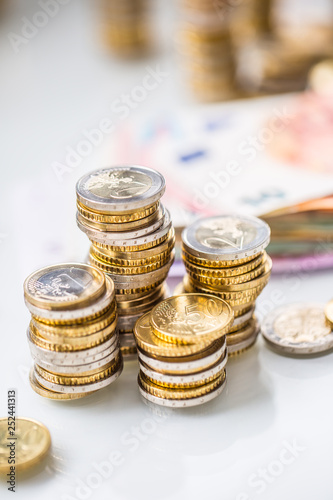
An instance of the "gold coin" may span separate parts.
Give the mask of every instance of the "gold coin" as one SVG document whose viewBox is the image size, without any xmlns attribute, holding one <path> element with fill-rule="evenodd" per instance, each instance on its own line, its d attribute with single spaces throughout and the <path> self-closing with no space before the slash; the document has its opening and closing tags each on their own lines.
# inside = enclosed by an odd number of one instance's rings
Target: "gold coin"
<svg viewBox="0 0 333 500">
<path fill-rule="evenodd" d="M 128 316 L 129 314 L 134 315 L 143 314 L 149 311 L 157 304 L 162 300 L 164 300 L 169 296 L 166 292 L 166 288 L 164 286 L 158 290 L 158 292 L 153 295 L 151 299 L 147 300 L 136 306 L 133 305 L 126 309 L 122 309 L 118 308 L 119 316 L 120 318 L 124 316 Z"/>
<path fill-rule="evenodd" d="M 105 337 L 101 335 L 99 339 L 93 342 L 85 343 L 81 342 L 79 345 L 64 343 L 56 343 L 43 338 L 36 333 L 38 332 L 34 333 L 30 328 L 29 333 L 31 342 L 32 342 L 39 347 L 46 349 L 49 351 L 62 352 L 68 352 L 83 351 L 97 346 L 111 339 L 115 334 L 117 330 L 113 330 L 110 334 Z"/>
<path fill-rule="evenodd" d="M 117 311 L 115 301 L 104 315 L 91 321 L 87 321 L 84 325 L 59 325 L 55 326 L 46 324 L 36 320 L 35 318 L 32 318 L 32 324 L 36 330 L 40 333 L 41 336 L 49 340 L 56 338 L 62 339 L 65 337 L 86 337 L 89 335 L 95 334 L 107 328 L 115 319 Z"/>
<path fill-rule="evenodd" d="M 149 382 L 153 383 L 157 386 L 164 388 L 175 389 L 189 389 L 203 386 L 213 381 L 219 377 L 224 371 L 224 369 L 217 374 L 201 380 L 193 382 L 181 383 L 172 383 L 164 382 L 160 380 L 154 378 L 154 375 L 150 376 L 145 372 L 145 376 Z M 144 368 L 150 368 L 141 361 L 140 362 L 140 366 L 141 372 L 144 372 Z M 182 376 L 180 374 L 179 379 L 182 379 Z M 153 370 L 148 370 L 153 373 Z"/>
<path fill-rule="evenodd" d="M 160 297 L 166 294 L 168 289 L 164 282 L 161 286 L 155 289 L 148 293 L 143 294 L 139 297 L 135 299 L 130 298 L 126 301 L 122 301 L 117 304 L 118 310 L 119 315 L 128 314 L 128 310 L 132 310 L 132 308 L 139 308 L 144 305 L 148 303 L 152 303 Z"/>
<path fill-rule="evenodd" d="M 204 267 L 221 269 L 222 268 L 236 268 L 253 260 L 262 255 L 262 252 L 242 259 L 235 260 L 229 261 L 225 261 L 209 260 L 200 258 L 193 255 L 187 252 L 183 246 L 182 250 L 185 260 Z"/>
<path fill-rule="evenodd" d="M 258 328 L 258 323 L 256 319 L 252 318 L 247 325 L 235 332 L 227 334 L 227 342 L 228 346 L 234 345 L 244 341 L 251 337 Z"/>
<path fill-rule="evenodd" d="M 200 275 L 205 276 L 212 278 L 223 278 L 234 277 L 248 273 L 253 270 L 257 268 L 263 261 L 266 257 L 266 252 L 263 252 L 253 259 L 245 264 L 239 266 L 235 266 L 228 268 L 219 268 L 215 267 L 211 268 L 198 265 L 199 264 L 194 264 L 190 261 L 187 260 L 187 256 L 183 256 L 184 263 L 187 270 Z"/>
<path fill-rule="evenodd" d="M 103 261 L 100 257 L 96 255 L 91 248 L 89 256 L 91 265 L 93 265 L 105 272 L 111 274 L 125 275 L 140 274 L 144 274 L 158 269 L 162 267 L 170 261 L 171 255 L 171 251 L 166 254 L 164 258 L 160 260 L 150 264 L 143 266 L 133 266 L 129 267 L 121 266 L 114 266 L 108 263 Z"/>
<path fill-rule="evenodd" d="M 325 308 L 325 313 L 326 319 L 329 325 L 329 326 L 333 328 L 333 298 L 332 300 L 328 302 Z"/>
<path fill-rule="evenodd" d="M 31 388 L 39 395 L 48 399 L 57 400 L 62 400 L 66 401 L 71 400 L 80 399 L 89 395 L 93 394 L 93 392 L 77 393 L 64 393 L 52 391 L 40 385 L 37 380 L 34 374 L 34 368 L 32 368 L 29 375 L 29 380 Z"/>
<path fill-rule="evenodd" d="M 137 354 L 137 348 L 133 346 L 131 347 L 126 346 L 122 346 L 120 349 L 123 357 L 129 356 L 133 356 Z"/>
<path fill-rule="evenodd" d="M 92 314 L 85 317 L 67 320 L 50 320 L 46 319 L 34 314 L 30 316 L 37 321 L 46 325 L 55 327 L 62 326 L 68 327 L 73 326 L 83 325 L 90 322 L 98 319 L 105 315 L 110 308 L 110 303 L 105 308 L 100 311 Z"/>
<path fill-rule="evenodd" d="M 174 236 L 164 243 L 152 249 L 141 252 L 110 252 L 102 251 L 93 245 L 91 247 L 90 252 L 96 255 L 101 260 L 114 266 L 119 266 L 130 267 L 137 266 L 139 267 L 158 262 L 166 258 L 173 251 L 175 240 Z"/>
<path fill-rule="evenodd" d="M 84 385 L 96 382 L 104 379 L 109 377 L 119 369 L 119 356 L 108 364 L 104 369 L 100 369 L 95 373 L 91 375 L 85 376 L 61 376 L 48 371 L 44 369 L 37 364 L 35 364 L 35 369 L 38 374 L 45 380 L 51 383 L 68 386 L 72 385 L 76 386 L 80 385 Z"/>
<path fill-rule="evenodd" d="M 94 267 L 85 264 L 69 263 L 45 267 L 31 274 L 24 282 L 24 295 L 27 302 L 39 308 L 53 311 L 64 309 L 69 310 L 87 306 L 93 303 L 105 293 L 106 287 L 105 277 L 103 273 Z"/>
<path fill-rule="evenodd" d="M 221 384 L 225 380 L 226 374 L 224 369 L 223 372 L 216 378 L 212 381 L 204 385 L 194 388 L 186 389 L 164 388 L 157 385 L 152 382 L 140 371 L 139 376 L 139 382 L 146 392 L 160 398 L 166 399 L 170 399 L 181 400 L 199 397 L 204 395 L 212 391 Z"/>
<path fill-rule="evenodd" d="M 91 240 L 93 245 L 103 250 L 107 251 L 126 252 L 126 253 L 130 252 L 134 252 L 146 250 L 153 248 L 159 245 L 167 240 L 170 234 L 170 230 L 167 234 L 153 241 L 145 243 L 141 245 L 125 246 L 116 246 L 108 245 Z"/>
<path fill-rule="evenodd" d="M 234 314 L 230 306 L 224 301 L 216 297 L 204 294 L 185 294 L 171 297 L 161 302 L 152 310 L 151 314 L 150 321 L 154 334 L 163 340 L 170 342 L 185 344 L 190 343 L 201 343 L 206 341 L 206 339 L 212 341 L 220 337 L 230 329 L 234 318 Z"/>
<path fill-rule="evenodd" d="M 115 224 L 99 222 L 91 220 L 81 221 L 89 228 L 97 229 L 106 232 L 114 232 L 125 233 L 134 229 L 138 229 L 149 228 L 151 225 L 160 220 L 164 217 L 164 209 L 158 208 L 155 212 L 148 216 L 142 219 L 136 221 L 119 224 L 117 223 Z"/>
<path fill-rule="evenodd" d="M 134 329 L 134 335 L 138 346 L 146 353 L 157 356 L 173 357 L 186 356 L 198 353 L 204 350 L 211 345 L 211 340 L 203 339 L 202 343 L 190 344 L 183 344 L 177 345 L 177 344 L 164 341 L 157 337 L 153 332 L 150 323 L 150 311 L 137 320 Z"/>
<path fill-rule="evenodd" d="M 23 470 L 31 467 L 41 462 L 47 454 L 51 446 L 51 438 L 48 429 L 41 423 L 29 418 L 15 417 L 15 421 L 8 421 L 8 417 L 0 419 L 0 440 L 2 449 L 0 455 L 0 472 L 10 474 L 10 465 L 9 460 L 12 452 L 15 456 L 15 470 Z"/>
<path fill-rule="evenodd" d="M 159 206 L 159 202 L 152 205 L 141 210 L 129 213 L 113 214 L 107 214 L 100 212 L 95 211 L 85 206 L 77 200 L 77 208 L 80 214 L 85 218 L 92 221 L 106 223 L 116 224 L 120 224 L 132 222 L 140 220 L 145 218 L 151 215 L 156 212 Z"/>
<path fill-rule="evenodd" d="M 210 277 L 201 275 L 196 272 L 191 270 L 187 268 L 187 273 L 193 278 L 197 281 L 212 286 L 218 286 L 216 287 L 235 285 L 247 283 L 262 275 L 265 270 L 265 260 L 257 267 L 251 271 L 237 276 L 228 277 L 222 278 Z"/>
<path fill-rule="evenodd" d="M 134 294 L 139 294 L 139 293 L 151 291 L 159 286 L 164 283 L 167 277 L 168 273 L 166 271 L 165 275 L 155 282 L 150 285 L 141 286 L 141 287 L 133 289 L 132 288 L 126 289 L 116 289 L 116 300 L 118 300 L 117 295 L 124 295 L 128 296 L 128 295 L 132 296 Z"/>
</svg>

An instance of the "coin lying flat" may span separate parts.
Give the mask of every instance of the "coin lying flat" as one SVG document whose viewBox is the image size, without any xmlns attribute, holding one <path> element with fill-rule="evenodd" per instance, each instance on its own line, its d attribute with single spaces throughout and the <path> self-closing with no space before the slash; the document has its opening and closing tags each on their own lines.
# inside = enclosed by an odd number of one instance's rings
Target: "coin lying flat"
<svg viewBox="0 0 333 500">
<path fill-rule="evenodd" d="M 261 330 L 265 339 L 270 345 L 275 347 L 279 352 L 284 353 L 304 355 L 328 351 L 333 348 L 333 335 L 331 327 L 327 324 L 323 305 L 317 304 L 312 304 L 302 303 L 280 307 L 276 309 L 266 317 L 261 326 Z"/>
<path fill-rule="evenodd" d="M 77 197 L 81 204 L 94 210 L 105 213 L 112 212 L 124 212 L 141 208 L 151 205 L 160 199 L 165 190 L 165 181 L 162 175 L 155 171 L 146 167 L 138 166 L 121 166 L 102 169 L 90 173 L 82 177 L 78 182 L 76 187 Z"/>
<path fill-rule="evenodd" d="M 182 236 L 183 244 L 185 251 L 202 259 L 209 259 L 219 261 L 233 261 L 251 257 L 263 251 L 269 243 L 270 235 L 270 228 L 266 223 L 254 217 L 235 215 L 225 215 L 202 219 L 196 222 L 191 225 L 183 231 Z"/>
<path fill-rule="evenodd" d="M 105 279 L 102 272 L 85 264 L 69 263 L 46 267 L 31 274 L 24 282 L 24 294 L 27 303 L 34 305 L 39 308 L 51 310 L 68 309 L 88 305 L 99 298 L 105 291 Z"/>
<path fill-rule="evenodd" d="M 40 463 L 46 456 L 51 446 L 51 438 L 48 429 L 42 424 L 32 419 L 20 417 L 16 417 L 15 422 L 15 429 L 14 436 L 9 435 L 8 422 L 8 418 L 0 418 L 0 472 L 9 473 L 10 464 L 8 464 L 10 449 L 7 445 L 12 441 L 15 449 L 15 470 L 21 470 L 26 469 Z"/>
<path fill-rule="evenodd" d="M 66 401 L 80 399 L 89 395 L 93 394 L 93 392 L 89 393 L 69 393 L 71 394 L 55 392 L 45 388 L 39 384 L 35 376 L 34 368 L 32 368 L 29 375 L 29 380 L 31 388 L 39 395 L 48 399 Z"/>
<path fill-rule="evenodd" d="M 158 304 L 152 311 L 150 321 L 154 334 L 160 338 L 169 342 L 184 343 L 200 343 L 208 339 L 213 340 L 220 337 L 229 330 L 232 324 L 234 316 L 232 309 L 226 302 L 216 297 L 204 294 L 185 294 L 171 297 Z"/>
</svg>

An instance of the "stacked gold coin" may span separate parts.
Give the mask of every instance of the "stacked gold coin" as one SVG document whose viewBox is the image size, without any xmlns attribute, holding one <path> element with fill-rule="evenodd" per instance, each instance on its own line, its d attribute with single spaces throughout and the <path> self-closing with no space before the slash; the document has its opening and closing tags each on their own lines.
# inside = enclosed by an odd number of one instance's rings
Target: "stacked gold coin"
<svg viewBox="0 0 333 500">
<path fill-rule="evenodd" d="M 122 356 L 119 349 L 119 338 L 117 330 L 117 315 L 114 286 L 112 281 L 96 268 L 83 264 L 70 263 L 51 266 L 34 272 L 25 280 L 24 287 L 25 302 L 32 316 L 27 333 L 30 350 L 34 361 L 34 366 L 30 374 L 30 383 L 35 392 L 50 399 L 74 399 L 82 397 L 109 385 L 118 378 L 122 370 Z"/>
<path fill-rule="evenodd" d="M 113 52 L 121 56 L 142 54 L 149 48 L 151 39 L 150 28 L 149 2 L 146 0 L 123 0 L 120 2 L 116 0 L 103 0 L 101 5 L 103 19 L 102 30 L 103 39 L 107 47 L 111 48 Z"/>
<path fill-rule="evenodd" d="M 228 0 L 216 2 L 216 0 L 198 0 L 194 2 L 187 0 L 182 0 L 183 14 L 182 26 L 179 31 L 178 40 L 179 51 L 182 56 L 182 66 L 187 72 L 187 78 L 194 93 L 201 100 L 210 101 L 227 99 L 234 96 L 234 60 L 229 29 Z"/>
<path fill-rule="evenodd" d="M 166 297 L 167 290 L 164 284 L 174 258 L 174 246 L 175 238 L 169 213 L 159 201 L 165 190 L 165 181 L 162 175 L 149 168 L 137 166 L 107 168 L 93 172 L 81 178 L 77 184 L 77 222 L 80 229 L 86 233 L 92 243 L 90 250 L 90 263 L 111 277 L 115 286 L 118 309 L 118 327 L 120 335 L 120 342 L 123 355 L 133 355 L 136 351 L 133 329 L 137 319 Z"/>
<path fill-rule="evenodd" d="M 261 36 L 266 36 L 272 32 L 271 20 L 272 0 L 243 0 L 235 5 L 230 9 L 230 28 L 233 44 L 237 47 L 241 46 Z"/>
<path fill-rule="evenodd" d="M 138 379 L 139 389 L 143 397 L 147 400 L 162 406 L 179 407 L 193 406 L 207 402 L 219 395 L 225 386 L 226 380 L 227 345 L 225 336 L 231 327 L 234 315 L 230 306 L 224 300 L 204 294 L 184 294 L 169 298 L 157 305 L 151 312 L 144 315 L 137 321 L 134 331 L 138 349 L 140 371 Z"/>
<path fill-rule="evenodd" d="M 266 223 L 254 217 L 250 217 L 234 215 L 224 215 L 199 220 L 184 230 L 182 234 L 183 252 L 183 259 L 187 273 L 181 285 L 177 288 L 176 293 L 184 292 L 189 293 L 197 292 L 211 294 L 225 300 L 232 307 L 235 317 L 233 326 L 227 335 L 228 354 L 236 354 L 250 347 L 255 341 L 259 332 L 259 325 L 254 315 L 255 301 L 269 281 L 272 265 L 271 260 L 264 250 L 270 241 L 270 228 Z"/>
</svg>

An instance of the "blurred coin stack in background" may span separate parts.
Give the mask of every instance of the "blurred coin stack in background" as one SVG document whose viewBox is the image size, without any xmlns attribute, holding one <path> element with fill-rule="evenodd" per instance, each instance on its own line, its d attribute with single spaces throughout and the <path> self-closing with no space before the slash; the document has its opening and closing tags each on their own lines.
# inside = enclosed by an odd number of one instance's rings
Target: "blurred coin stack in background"
<svg viewBox="0 0 333 500">
<path fill-rule="evenodd" d="M 74 399 L 82 397 L 111 384 L 121 374 L 123 365 L 121 353 L 119 349 L 119 337 L 117 331 L 117 316 L 114 284 L 101 271 L 85 264 L 59 264 L 36 271 L 25 280 L 24 287 L 25 302 L 32 316 L 27 334 L 30 349 L 34 362 L 34 367 L 30 374 L 30 383 L 35 392 L 50 399 Z"/>
<path fill-rule="evenodd" d="M 226 380 L 227 346 L 226 336 L 232 325 L 234 315 L 231 307 L 224 301 L 217 297 L 201 294 L 185 294 L 171 297 L 160 303 L 150 312 L 140 318 L 135 325 L 134 332 L 138 348 L 140 371 L 138 378 L 139 390 L 145 400 L 164 406 L 177 407 L 186 407 L 202 404 L 209 401 L 219 395 L 225 386 Z"/>
<path fill-rule="evenodd" d="M 150 21 L 150 0 L 101 0 L 102 35 L 105 45 L 118 55 L 123 56 L 132 56 L 141 55 L 147 52 L 151 44 Z"/>
<path fill-rule="evenodd" d="M 187 74 L 187 80 L 195 95 L 200 99 L 206 101 L 213 101 L 224 100 L 234 96 L 234 57 L 231 42 L 229 26 L 229 6 L 227 0 L 180 0 L 182 13 L 182 19 L 177 41 L 178 49 L 182 57 L 182 66 Z"/>
<path fill-rule="evenodd" d="M 187 273 L 182 283 L 177 287 L 175 294 L 183 292 L 190 293 L 197 292 L 211 294 L 225 300 L 232 307 L 235 317 L 234 323 L 227 336 L 228 354 L 236 354 L 253 345 L 259 332 L 259 325 L 254 315 L 255 301 L 269 281 L 272 265 L 272 261 L 264 250 L 270 242 L 270 228 L 266 223 L 254 217 L 250 217 L 234 215 L 223 215 L 199 220 L 184 230 L 182 234 L 182 241 L 183 259 Z"/>
<path fill-rule="evenodd" d="M 271 30 L 271 16 L 272 0 L 241 0 L 243 1 L 229 2 L 230 29 L 233 45 L 236 47 L 240 47 L 257 38 L 270 34 Z"/>
<path fill-rule="evenodd" d="M 77 225 L 88 236 L 92 243 L 89 256 L 90 263 L 106 273 L 113 281 L 115 285 L 121 350 L 124 356 L 135 355 L 136 346 L 133 334 L 134 325 L 139 317 L 150 310 L 168 295 L 165 281 L 174 259 L 174 249 L 175 237 L 169 213 L 159 201 L 165 190 L 165 179 L 161 174 L 149 168 L 138 166 L 123 166 L 98 170 L 82 177 L 77 184 Z"/>
</svg>

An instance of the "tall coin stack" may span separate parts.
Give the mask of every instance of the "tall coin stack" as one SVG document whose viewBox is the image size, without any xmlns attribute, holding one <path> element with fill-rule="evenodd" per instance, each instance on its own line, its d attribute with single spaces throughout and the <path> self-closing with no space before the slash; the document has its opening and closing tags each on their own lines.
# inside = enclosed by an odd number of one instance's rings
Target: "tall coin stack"
<svg viewBox="0 0 333 500">
<path fill-rule="evenodd" d="M 118 325 L 120 336 L 120 343 L 123 355 L 132 355 L 136 353 L 136 347 L 133 331 L 135 323 L 140 316 L 149 311 L 167 295 L 165 281 L 174 258 L 174 250 L 175 237 L 169 213 L 159 201 L 165 190 L 165 181 L 162 175 L 151 169 L 139 166 L 124 166 L 102 169 L 86 175 L 79 180 L 76 187 L 77 195 L 77 225 L 88 236 L 92 243 L 90 250 L 89 262 L 107 274 L 114 282 L 119 316 Z"/>
<path fill-rule="evenodd" d="M 137 321 L 134 331 L 138 348 L 140 371 L 138 378 L 139 389 L 145 400 L 164 406 L 175 407 L 185 407 L 199 405 L 214 399 L 223 391 L 226 383 L 227 344 L 225 335 L 230 330 L 234 316 L 232 309 L 226 302 L 218 298 L 203 294 L 184 294 L 177 296 L 171 297 L 160 303 L 149 313 L 145 314 Z"/>
<path fill-rule="evenodd" d="M 139 55 L 147 51 L 150 45 L 151 36 L 150 31 L 149 0 L 102 0 L 101 8 L 103 17 L 102 34 L 105 44 L 113 50 L 117 54 L 121 56 L 128 56 Z"/>
<path fill-rule="evenodd" d="M 181 285 L 177 288 L 176 293 L 184 291 L 188 293 L 197 292 L 211 294 L 225 300 L 232 307 L 235 317 L 234 324 L 227 336 L 228 354 L 236 354 L 253 345 L 259 332 L 259 325 L 254 315 L 255 301 L 269 281 L 272 266 L 272 262 L 265 250 L 270 240 L 270 228 L 266 223 L 257 218 L 238 215 L 223 215 L 198 220 L 182 232 L 183 259 L 187 273 Z"/>
<path fill-rule="evenodd" d="M 230 13 L 230 27 L 233 44 L 237 47 L 239 47 L 260 37 L 269 35 L 272 31 L 271 20 L 272 0 L 242 0 L 233 6 Z"/>
<path fill-rule="evenodd" d="M 234 58 L 229 28 L 228 0 L 182 0 L 183 19 L 178 38 L 179 51 L 183 58 L 182 65 L 187 73 L 187 78 L 194 93 L 199 99 L 206 101 L 224 100 L 234 96 Z"/>
<path fill-rule="evenodd" d="M 54 265 L 34 272 L 25 280 L 24 287 L 25 302 L 32 316 L 27 333 L 30 350 L 34 361 L 34 366 L 30 374 L 30 383 L 34 391 L 43 396 L 52 399 L 75 399 L 80 398 L 109 385 L 118 378 L 122 371 L 123 364 L 119 346 L 119 339 L 116 326 L 117 316 L 114 286 L 111 280 L 98 270 L 88 265 L 71 263 Z"/>
</svg>

